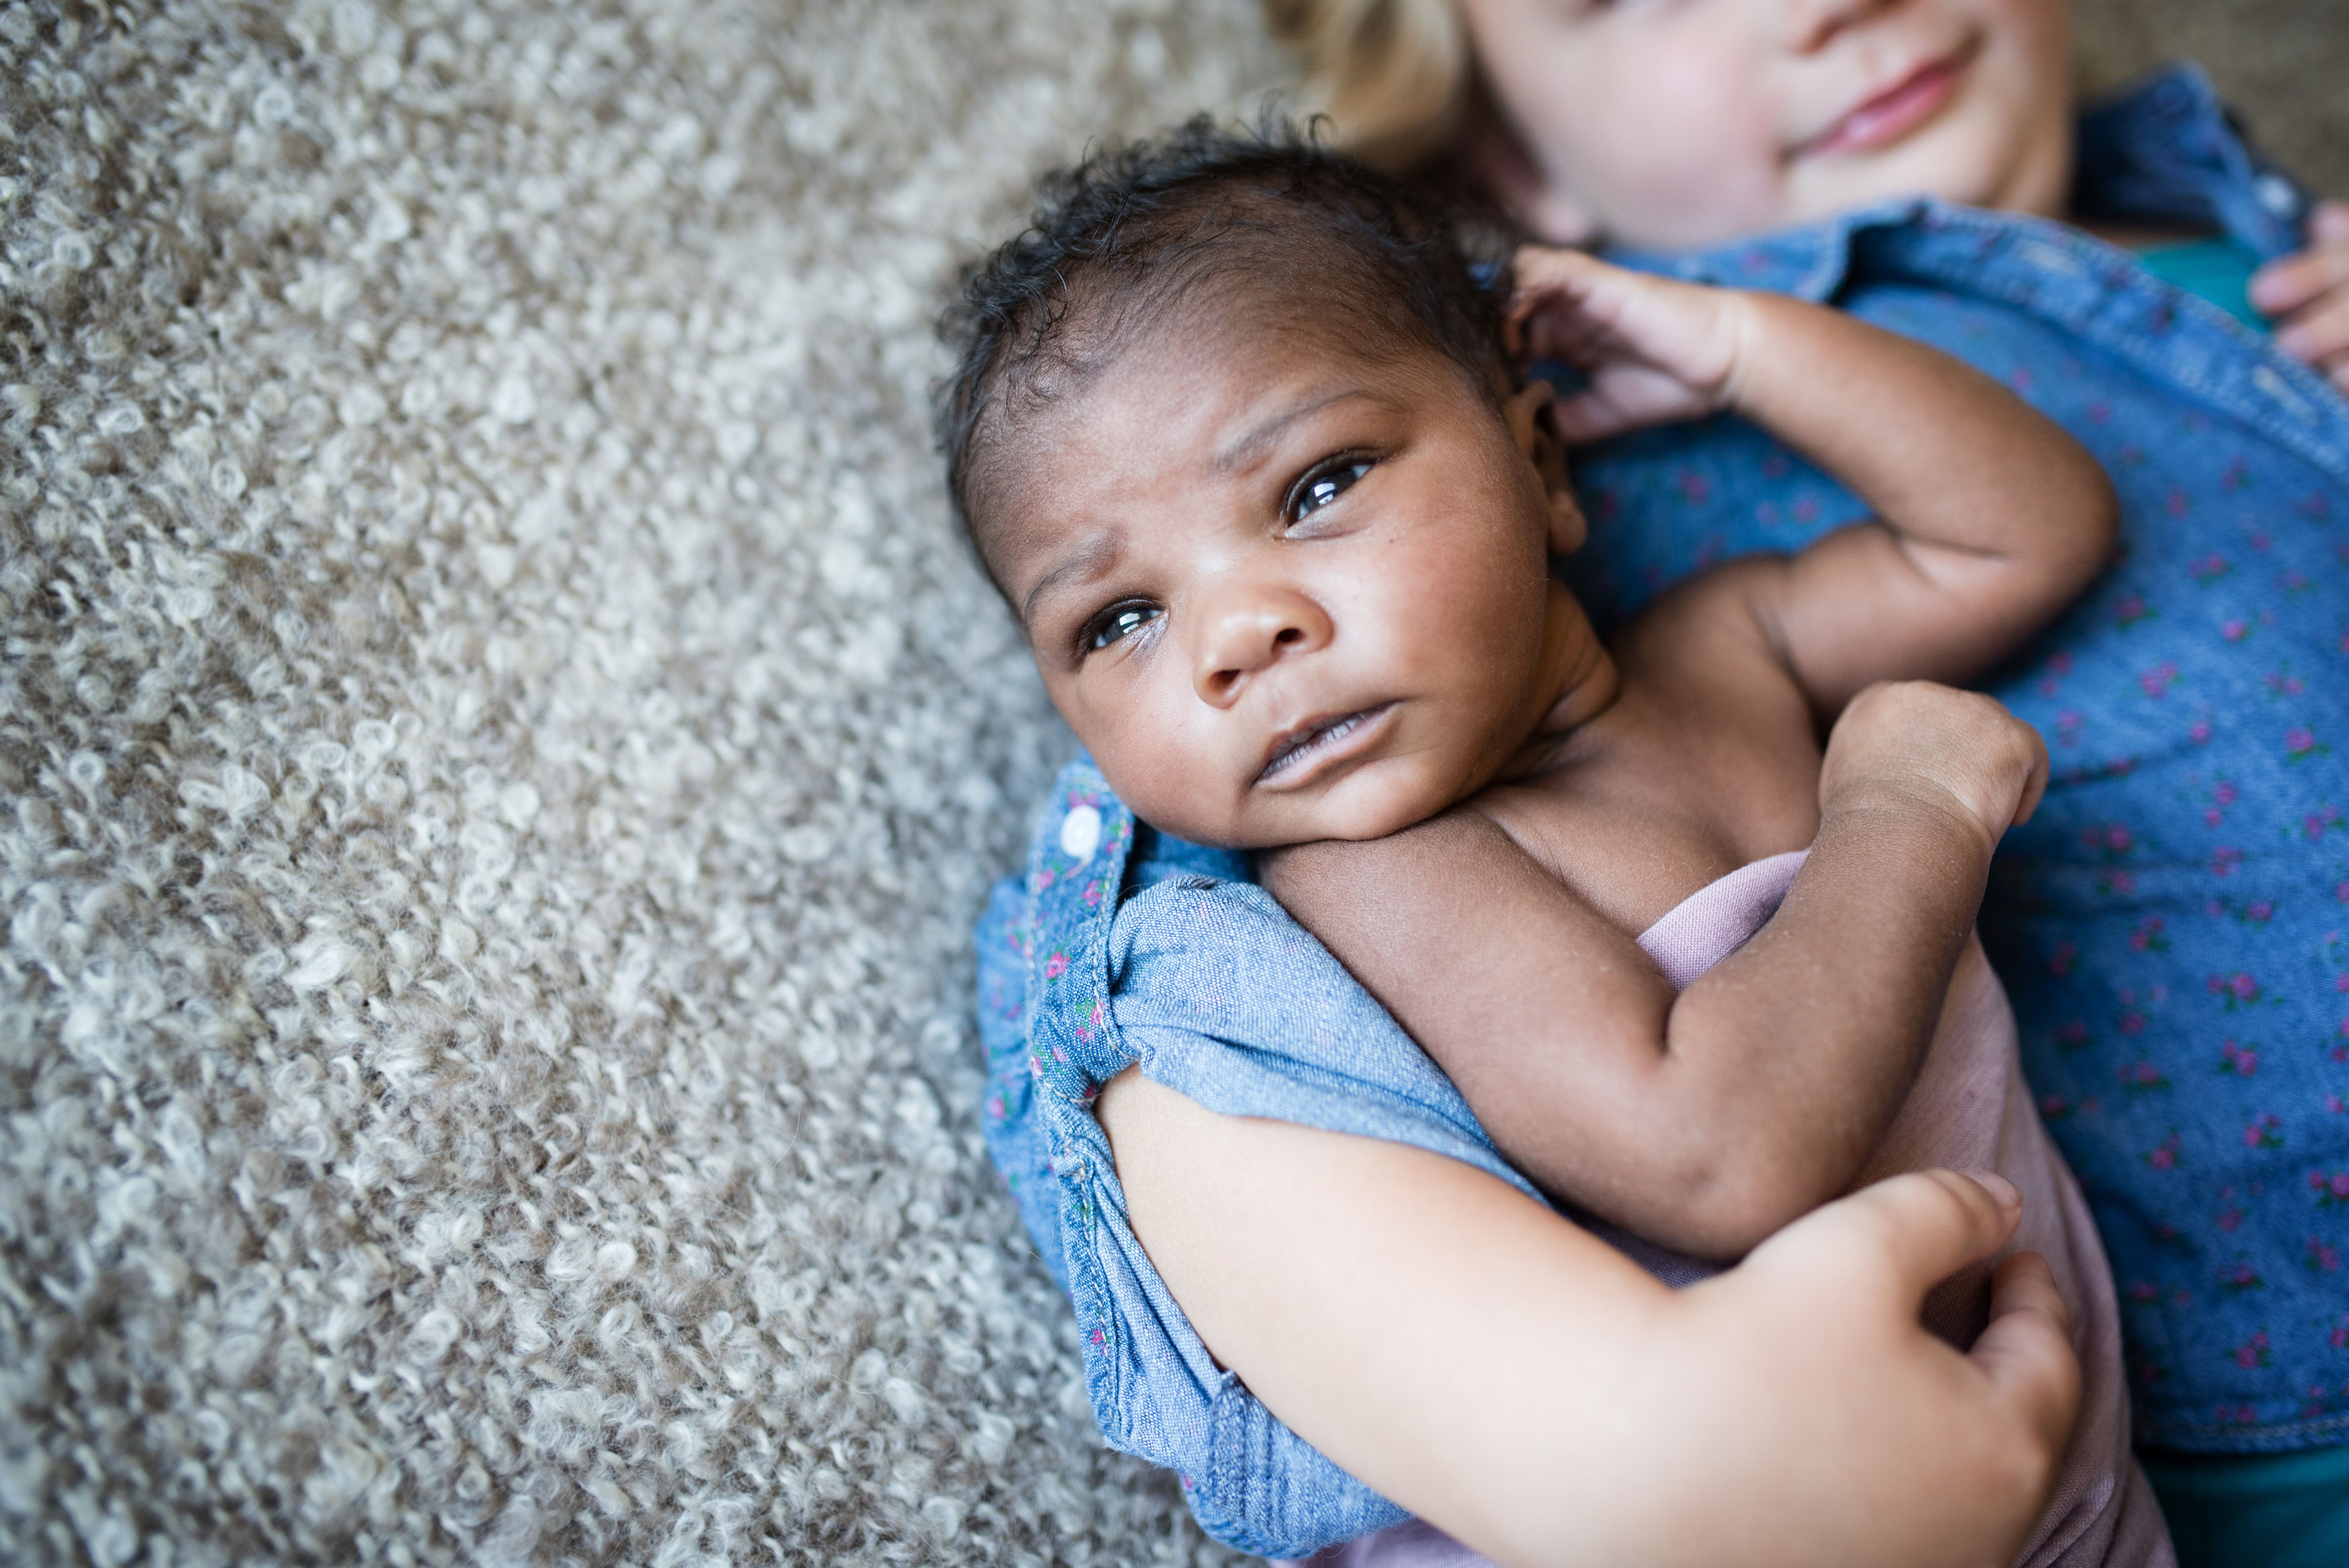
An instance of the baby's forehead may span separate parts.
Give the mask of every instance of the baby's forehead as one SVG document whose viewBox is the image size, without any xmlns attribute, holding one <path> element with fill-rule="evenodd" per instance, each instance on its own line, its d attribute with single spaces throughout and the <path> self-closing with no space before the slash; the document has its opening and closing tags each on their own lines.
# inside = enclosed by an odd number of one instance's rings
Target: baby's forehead
<svg viewBox="0 0 2349 1568">
<path fill-rule="evenodd" d="M 1075 322 L 1065 349 L 1006 378 L 974 455 L 972 488 L 980 546 L 999 581 L 1005 554 L 1031 541 L 1027 535 L 1074 483 L 1089 485 L 1111 471 L 1162 486 L 1205 480 L 1247 459 L 1268 425 L 1351 391 L 1379 390 L 1385 397 L 1478 397 L 1465 371 L 1423 335 L 1309 291 L 1256 288 L 1193 294 L 1174 307 L 1106 328 Z"/>
</svg>

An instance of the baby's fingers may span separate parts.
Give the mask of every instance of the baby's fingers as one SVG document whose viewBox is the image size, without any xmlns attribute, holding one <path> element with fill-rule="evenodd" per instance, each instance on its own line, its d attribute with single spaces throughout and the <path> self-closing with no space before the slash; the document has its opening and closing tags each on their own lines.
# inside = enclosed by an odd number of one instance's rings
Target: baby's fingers
<svg viewBox="0 0 2349 1568">
<path fill-rule="evenodd" d="M 1505 343 L 1512 354 L 1574 358 L 1586 350 L 1594 329 L 1584 315 L 1593 286 L 1611 268 L 1579 252 L 1540 246 L 1521 246 L 1513 261 L 1513 292 L 1504 322 Z"/>
<path fill-rule="evenodd" d="M 1570 249 L 1530 244 L 1519 247 L 1512 260 L 1513 293 L 1511 314 L 1516 315 L 1543 300 L 1563 294 L 1570 297 L 1588 288 L 1594 280 L 1614 269 L 1585 253 Z"/>
<path fill-rule="evenodd" d="M 2008 1259 L 1994 1274 L 1990 1322 L 1971 1350 L 1969 1359 L 2007 1399 L 2029 1429 L 2040 1435 L 2049 1453 L 2060 1452 L 2078 1415 L 2082 1377 L 2071 1339 L 2071 1316 L 2044 1260 L 2037 1253 L 2023 1253 Z"/>
<path fill-rule="evenodd" d="M 1553 419 L 1559 438 L 1569 447 L 1595 442 L 1632 428 L 1692 417 L 1704 411 L 1703 405 L 1691 396 L 1687 387 L 1675 378 L 1640 366 L 1619 364 L 1605 365 L 1590 377 L 1588 389 L 1553 404 Z"/>
<path fill-rule="evenodd" d="M 2051 763 L 2044 739 L 2035 727 L 2017 719 L 2015 725 L 2031 754 L 2030 772 L 2023 786 L 2018 804 L 2009 826 L 2020 826 L 2030 820 L 2044 795 L 2050 778 Z"/>
<path fill-rule="evenodd" d="M 1631 421 L 1618 408 L 1598 394 L 1586 392 L 1553 404 L 1551 413 L 1558 438 L 1569 448 L 1599 441 L 1631 428 Z"/>
</svg>

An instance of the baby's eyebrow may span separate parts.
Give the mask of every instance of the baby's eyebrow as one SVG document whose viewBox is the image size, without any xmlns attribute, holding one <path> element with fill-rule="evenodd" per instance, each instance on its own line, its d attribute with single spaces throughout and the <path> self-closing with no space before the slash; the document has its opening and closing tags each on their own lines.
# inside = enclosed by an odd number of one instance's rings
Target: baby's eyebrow
<svg viewBox="0 0 2349 1568">
<path fill-rule="evenodd" d="M 1023 627 L 1032 624 L 1034 609 L 1040 599 L 1063 580 L 1075 576 L 1093 574 L 1108 567 L 1123 552 L 1123 543 L 1114 533 L 1103 530 L 1088 535 L 1068 557 L 1040 579 L 1026 594 L 1020 606 L 1020 621 Z"/>
<path fill-rule="evenodd" d="M 1273 445 L 1288 427 L 1336 403 L 1366 394 L 1362 388 L 1350 386 L 1330 391 L 1279 412 L 1220 447 L 1213 457 L 1213 470 L 1224 475 L 1254 462 L 1265 449 Z"/>
</svg>

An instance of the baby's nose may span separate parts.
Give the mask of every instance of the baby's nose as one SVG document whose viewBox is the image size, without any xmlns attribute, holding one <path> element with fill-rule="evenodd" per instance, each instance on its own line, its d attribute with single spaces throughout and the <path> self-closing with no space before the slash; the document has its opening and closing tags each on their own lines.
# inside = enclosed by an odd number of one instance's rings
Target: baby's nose
<svg viewBox="0 0 2349 1568">
<path fill-rule="evenodd" d="M 1328 615 L 1312 598 L 1289 589 L 1249 588 L 1228 593 L 1211 607 L 1198 647 L 1194 683 L 1202 699 L 1216 707 L 1226 707 L 1237 698 L 1252 676 L 1283 657 L 1312 651 L 1329 643 L 1331 628 Z"/>
</svg>

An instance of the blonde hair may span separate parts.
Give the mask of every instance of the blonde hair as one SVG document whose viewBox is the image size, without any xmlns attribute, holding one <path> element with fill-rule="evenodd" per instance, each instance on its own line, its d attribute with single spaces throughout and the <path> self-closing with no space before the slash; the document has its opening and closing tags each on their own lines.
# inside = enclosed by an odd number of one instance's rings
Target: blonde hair
<svg viewBox="0 0 2349 1568">
<path fill-rule="evenodd" d="M 1453 0 L 1263 0 L 1269 31 L 1301 59 L 1307 109 L 1328 116 L 1340 140 L 1347 149 L 1390 170 L 1408 171 L 1440 153 L 1459 129 L 1469 98 L 1473 69 L 1465 31 Z"/>
</svg>

